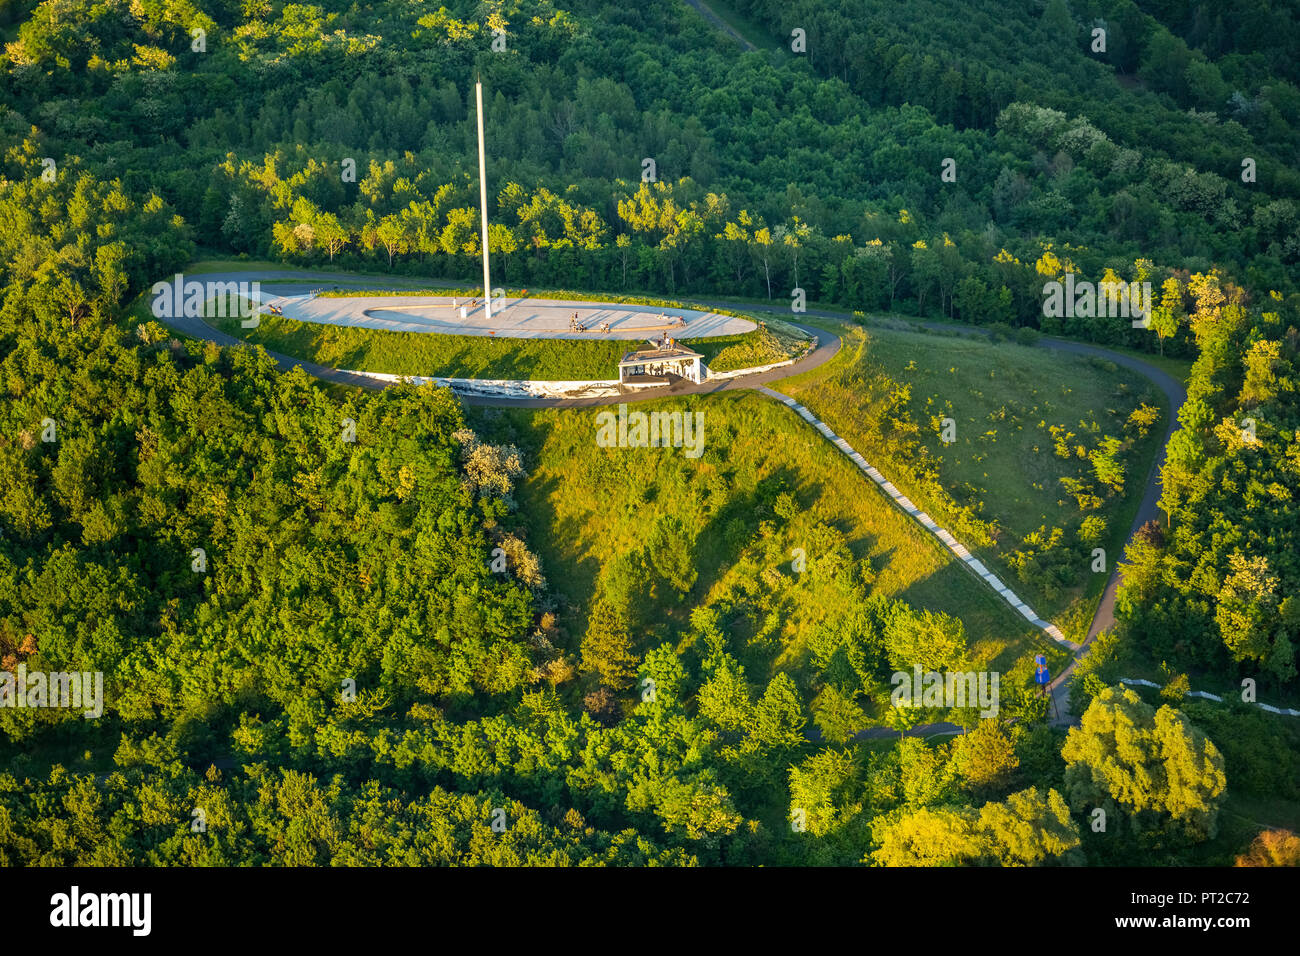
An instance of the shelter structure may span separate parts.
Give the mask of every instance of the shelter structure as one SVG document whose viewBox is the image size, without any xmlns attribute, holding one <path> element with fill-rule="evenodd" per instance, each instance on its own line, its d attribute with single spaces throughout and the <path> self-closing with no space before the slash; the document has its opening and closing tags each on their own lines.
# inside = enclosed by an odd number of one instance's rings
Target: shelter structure
<svg viewBox="0 0 1300 956">
<path fill-rule="evenodd" d="M 619 363 L 619 380 L 621 384 L 648 384 L 681 379 L 696 383 L 702 382 L 703 376 L 702 354 L 684 347 L 672 339 L 667 339 L 663 344 L 648 348 L 626 353 Z"/>
</svg>

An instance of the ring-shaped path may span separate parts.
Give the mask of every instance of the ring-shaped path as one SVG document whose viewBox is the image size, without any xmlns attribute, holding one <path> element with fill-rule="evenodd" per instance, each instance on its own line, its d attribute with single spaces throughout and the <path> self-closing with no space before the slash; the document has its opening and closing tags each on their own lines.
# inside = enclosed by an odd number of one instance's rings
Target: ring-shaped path
<svg viewBox="0 0 1300 956">
<path fill-rule="evenodd" d="M 682 381 L 664 388 L 628 390 L 624 393 L 583 398 L 511 398 L 476 395 L 458 396 L 465 404 L 477 406 L 559 408 L 613 404 L 692 394 L 705 394 L 734 389 L 751 389 L 817 368 L 831 359 L 842 345 L 839 337 L 824 329 L 783 320 L 818 339 L 817 348 L 793 364 L 752 375 L 697 384 Z M 1078 355 L 1101 357 L 1146 377 L 1162 392 L 1170 405 L 1166 433 L 1148 474 L 1142 498 L 1130 530 L 1129 542 L 1145 522 L 1159 518 L 1160 478 L 1181 405 L 1187 399 L 1184 387 L 1168 373 L 1138 358 L 1093 345 L 1048 337 L 1040 340 L 1042 347 Z M 1066 681 L 1097 634 L 1113 626 L 1116 594 L 1121 580 L 1117 567 L 1111 574 L 1088 633 L 1069 665 L 1051 682 L 1050 689 L 1063 720 L 1069 716 Z M 203 274 L 189 277 L 206 282 L 258 282 L 273 286 L 276 279 L 302 278 L 319 281 L 347 282 L 354 287 L 374 284 L 393 285 L 393 281 L 342 274 L 240 271 Z M 307 373 L 326 381 L 372 389 L 387 388 L 389 383 L 366 376 L 267 351 L 281 370 L 301 366 Z M 211 327 L 199 317 L 169 318 L 166 323 L 190 336 L 224 346 L 241 346 L 249 343 Z M 593 302 L 546 300 L 568 310 L 593 309 Z M 844 315 L 825 311 L 810 311 L 806 315 L 844 321 Z M 933 733 L 940 724 L 912 729 L 919 733 Z M 706 308 L 728 308 L 725 304 L 704 303 Z M 558 337 L 588 338 L 590 332 Z M 930 328 L 950 328 L 933 323 L 919 323 Z M 341 298 L 315 301 L 349 301 Z M 687 310 L 671 310 L 675 315 Z"/>
</svg>

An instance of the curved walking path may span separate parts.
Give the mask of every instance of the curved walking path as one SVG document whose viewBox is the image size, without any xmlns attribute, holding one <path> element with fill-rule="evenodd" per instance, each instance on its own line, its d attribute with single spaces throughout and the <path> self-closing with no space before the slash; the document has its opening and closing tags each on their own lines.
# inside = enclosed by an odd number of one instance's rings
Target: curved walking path
<svg viewBox="0 0 1300 956">
<path fill-rule="evenodd" d="M 1053 347 L 1068 353 L 1100 357 L 1141 374 L 1150 380 L 1162 391 L 1169 403 L 1169 411 L 1166 429 L 1158 451 L 1152 460 L 1142 498 L 1125 543 L 1131 542 L 1140 528 L 1148 522 L 1159 518 L 1159 502 L 1162 490 L 1161 476 L 1167 457 L 1169 443 L 1178 425 L 1178 412 L 1186 398 L 1186 391 L 1182 384 L 1161 369 L 1139 359 L 1081 343 L 1050 338 Z M 1070 713 L 1068 705 L 1068 685 L 1079 659 L 1086 654 L 1092 641 L 1100 633 L 1108 630 L 1114 625 L 1114 608 L 1121 577 L 1116 559 L 1112 564 L 1112 571 L 1085 639 L 1078 653 L 1049 685 L 1062 722 L 1066 721 Z"/>
<path fill-rule="evenodd" d="M 1056 709 L 1056 723 L 1072 723 L 1068 703 L 1068 682 L 1079 658 L 1086 654 L 1094 637 L 1114 624 L 1114 606 L 1121 575 L 1114 567 L 1083 644 L 1068 641 L 1055 625 L 1043 620 L 946 531 L 919 509 L 839 436 L 794 399 L 763 386 L 822 366 L 840 350 L 840 338 L 824 329 L 784 320 L 817 339 L 814 350 L 790 364 L 747 376 L 695 383 L 681 381 L 667 387 L 648 389 L 619 388 L 615 394 L 559 398 L 515 398 L 466 394 L 457 396 L 467 405 L 482 406 L 569 408 L 648 400 L 671 396 L 705 394 L 734 389 L 751 389 L 782 402 L 802 417 L 859 467 L 899 509 L 914 519 L 1031 624 L 1075 655 L 1049 686 Z M 1167 373 L 1143 360 L 1091 345 L 1044 336 L 1040 345 L 1061 352 L 1103 358 L 1146 377 L 1162 391 L 1169 404 L 1167 427 L 1159 452 L 1154 457 L 1128 540 L 1148 521 L 1157 518 L 1161 475 L 1170 438 L 1177 426 L 1177 413 L 1187 395 L 1182 385 Z M 276 279 L 300 278 L 315 282 L 346 282 L 352 285 L 401 285 L 391 279 L 336 273 L 308 273 L 286 270 L 269 272 L 243 271 L 199 274 L 190 277 L 206 282 L 260 281 L 263 286 L 274 285 Z M 282 371 L 298 366 L 321 380 L 372 389 L 386 388 L 390 383 L 364 374 L 337 369 L 267 350 Z M 245 341 L 218 330 L 197 317 L 167 318 L 167 324 L 195 338 L 224 346 L 250 345 Z M 935 724 L 913 728 L 909 733 L 945 733 L 962 732 L 955 724 Z M 561 310 L 592 310 L 592 303 L 546 299 L 547 304 Z M 805 315 L 845 321 L 846 315 L 817 309 Z M 731 305 L 699 300 L 705 308 L 727 308 Z M 367 302 L 365 298 L 313 300 L 328 302 Z M 368 318 L 376 306 L 370 304 L 359 311 Z M 929 328 L 950 328 L 936 323 L 918 323 Z M 961 330 L 980 334 L 984 331 L 974 327 Z"/>
<path fill-rule="evenodd" d="M 642 340 L 657 331 L 668 331 L 684 337 L 703 338 L 744 334 L 757 328 L 751 320 L 692 308 L 666 308 L 628 304 L 613 305 L 587 301 L 507 297 L 494 304 L 490 317 L 481 300 L 458 296 L 315 296 L 300 294 L 279 299 L 285 317 L 316 324 L 348 326 L 404 332 L 432 333 L 503 338 L 591 339 Z M 574 314 L 585 330 L 575 331 L 568 326 Z"/>
<path fill-rule="evenodd" d="M 1098 346 L 1052 337 L 1041 337 L 1039 344 L 1050 349 L 1076 355 L 1101 358 L 1142 375 L 1160 389 L 1169 405 L 1165 433 L 1148 472 L 1142 498 L 1125 542 L 1126 547 L 1145 523 L 1159 518 L 1159 501 L 1162 489 L 1161 476 L 1167 456 L 1169 442 L 1177 426 L 1179 410 L 1187 397 L 1183 384 L 1163 370 L 1143 360 Z M 1069 707 L 1068 685 L 1079 659 L 1088 653 L 1091 642 L 1101 633 L 1114 625 L 1114 607 L 1121 580 L 1117 561 L 1112 561 L 1112 571 L 1082 645 L 1070 644 L 1075 652 L 1069 663 L 1048 685 L 1055 711 L 1054 724 L 1075 723 Z M 920 321 L 919 326 L 932 330 L 949 331 L 954 326 Z M 816 311 L 809 315 L 843 320 L 843 316 L 832 312 Z M 989 331 L 974 327 L 962 327 L 960 331 L 986 335 Z"/>
<path fill-rule="evenodd" d="M 840 337 L 819 328 L 788 322 L 816 340 L 814 349 L 793 363 L 745 376 L 721 378 L 700 383 L 681 381 L 669 386 L 650 388 L 616 387 L 609 393 L 563 398 L 540 397 L 520 398 L 475 394 L 457 395 L 467 405 L 533 408 L 563 408 L 602 405 L 751 388 L 804 372 L 826 363 L 840 349 Z M 303 279 L 312 282 L 399 286 L 391 279 L 283 270 L 271 272 L 240 271 L 193 274 L 186 279 L 215 283 L 259 281 L 264 295 L 277 285 L 276 280 Z M 380 378 L 369 374 L 338 369 L 267 349 L 267 353 L 285 372 L 297 365 L 316 378 L 340 384 L 378 390 L 393 384 L 399 377 Z M 214 328 L 201 318 L 190 316 L 164 318 L 167 325 L 192 337 L 224 346 L 249 346 L 254 344 Z M 555 300 L 543 300 L 565 311 L 594 311 L 592 302 Z M 299 283 L 273 295 L 297 301 L 303 294 Z M 605 337 L 598 333 L 567 333 L 554 337 L 592 339 Z M 674 309 L 672 314 L 715 315 L 698 310 Z M 314 300 L 320 302 L 364 302 L 368 299 L 330 299 Z M 718 316 L 729 321 L 742 321 L 747 329 L 753 329 L 753 322 Z M 713 331 L 714 335 L 736 333 L 729 325 L 725 331 Z M 694 338 L 697 326 L 688 322 L 688 333 Z M 426 324 L 422 330 L 428 334 L 432 331 Z"/>
</svg>

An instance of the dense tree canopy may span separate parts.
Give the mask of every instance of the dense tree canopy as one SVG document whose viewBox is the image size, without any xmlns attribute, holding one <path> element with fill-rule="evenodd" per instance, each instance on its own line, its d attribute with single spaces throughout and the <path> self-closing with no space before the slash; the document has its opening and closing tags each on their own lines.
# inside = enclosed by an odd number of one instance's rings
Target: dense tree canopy
<svg viewBox="0 0 1300 956">
<path fill-rule="evenodd" d="M 1007 6 L 1002 0 L 890 3 L 735 0 L 782 49 L 744 52 L 688 5 L 534 1 L 415 3 L 43 0 L 0 4 L 0 419 L 0 670 L 102 672 L 106 710 L 96 721 L 68 709 L 0 707 L 0 863 L 7 865 L 716 865 L 723 864 L 1036 865 L 1138 860 L 1157 843 L 1213 862 L 1293 860 L 1293 837 L 1213 844 L 1228 781 L 1246 793 L 1297 797 L 1293 741 L 1256 710 L 1196 703 L 1156 708 L 1111 687 L 1118 649 L 1292 692 L 1300 627 L 1295 509 L 1300 470 L 1295 382 L 1300 311 L 1300 105 L 1291 4 L 1249 4 L 1230 22 L 1209 4 L 1079 0 Z M 889 572 L 776 476 L 667 464 L 619 505 L 648 516 L 644 535 L 603 561 L 588 594 L 544 567 L 518 492 L 537 462 L 509 419 L 467 411 L 448 390 L 407 384 L 365 393 L 278 371 L 264 351 L 187 340 L 132 307 L 151 284 L 205 255 L 456 280 L 475 276 L 479 248 L 472 75 L 485 83 L 491 251 L 502 284 L 787 301 L 793 294 L 863 312 L 896 311 L 1011 331 L 1012 326 L 1196 360 L 1162 483 L 1166 529 L 1150 528 L 1128 548 L 1117 630 L 1082 667 L 1082 724 L 1061 741 L 1032 685 L 1032 656 L 972 647 L 964 621 L 879 585 Z M 1026 583 L 1067 584 L 1066 553 L 1107 533 L 1082 513 L 1135 480 L 1129 452 L 1159 415 L 1143 403 L 1113 435 L 1052 431 L 1080 515 L 1022 536 L 1012 561 Z M 984 668 L 1004 667 L 999 713 L 889 706 L 891 673 Z M 1109 314 L 1046 312 L 1044 285 L 1067 278 L 1152 283 L 1151 328 Z M 880 438 L 915 465 L 898 480 L 934 484 L 897 381 L 849 377 L 845 387 L 880 394 Z M 584 486 L 603 505 L 631 468 L 599 454 L 582 461 Z M 806 534 L 807 569 L 769 560 L 782 528 Z M 901 735 L 909 726 L 945 718 L 972 729 L 955 741 Z M 956 500 L 957 531 L 991 542 L 996 528 Z M 1088 828 L 1095 807 L 1117 819 L 1117 840 L 1102 846 Z M 690 519 L 653 514 L 657 494 L 690 500 Z M 1108 31 L 1104 56 L 1089 47 L 1094 22 Z M 783 617 L 798 621 L 797 638 L 777 647 Z M 807 31 L 807 51 L 787 51 L 794 27 Z"/>
</svg>

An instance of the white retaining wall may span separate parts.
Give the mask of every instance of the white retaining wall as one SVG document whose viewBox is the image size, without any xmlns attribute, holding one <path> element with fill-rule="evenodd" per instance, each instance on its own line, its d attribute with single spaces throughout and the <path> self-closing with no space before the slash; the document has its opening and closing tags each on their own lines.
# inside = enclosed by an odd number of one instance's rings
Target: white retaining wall
<svg viewBox="0 0 1300 956">
<path fill-rule="evenodd" d="M 457 393 L 507 398 L 553 398 L 604 397 L 624 394 L 618 380 L 550 381 L 475 379 L 401 375 L 363 371 L 350 371 L 349 373 L 387 382 L 409 381 L 415 384 L 431 383 L 452 388 Z M 623 385 L 623 389 L 649 389 L 666 387 L 666 383 Z"/>
</svg>

